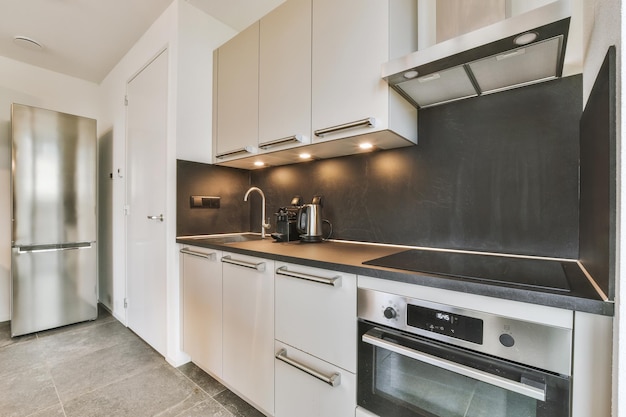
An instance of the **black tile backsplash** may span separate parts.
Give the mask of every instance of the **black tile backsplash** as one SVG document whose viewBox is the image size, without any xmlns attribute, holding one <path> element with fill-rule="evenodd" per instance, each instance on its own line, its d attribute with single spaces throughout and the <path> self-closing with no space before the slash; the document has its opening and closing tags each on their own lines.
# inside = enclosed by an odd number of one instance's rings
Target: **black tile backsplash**
<svg viewBox="0 0 626 417">
<path fill-rule="evenodd" d="M 247 171 L 187 161 L 177 160 L 177 236 L 216 233 L 224 233 L 244 231 L 249 230 L 249 205 L 242 200 L 249 183 L 249 172 Z M 190 207 L 190 197 L 193 195 L 220 197 L 220 209 L 199 209 Z"/>
<path fill-rule="evenodd" d="M 317 193 L 324 196 L 324 217 L 333 223 L 334 237 L 340 239 L 574 258 L 578 256 L 578 197 L 579 121 L 582 105 L 582 76 L 576 76 L 418 111 L 419 144 L 412 147 L 251 171 L 249 183 L 260 187 L 266 193 L 268 214 L 289 203 L 293 195 L 301 195 L 307 203 Z M 242 203 L 239 208 L 250 211 L 250 227 L 241 230 L 260 230 L 260 203 Z M 240 197 L 247 190 L 248 182 L 241 179 Z M 218 178 L 230 169 L 215 171 Z M 206 176 L 206 181 L 214 182 L 213 177 Z"/>
</svg>

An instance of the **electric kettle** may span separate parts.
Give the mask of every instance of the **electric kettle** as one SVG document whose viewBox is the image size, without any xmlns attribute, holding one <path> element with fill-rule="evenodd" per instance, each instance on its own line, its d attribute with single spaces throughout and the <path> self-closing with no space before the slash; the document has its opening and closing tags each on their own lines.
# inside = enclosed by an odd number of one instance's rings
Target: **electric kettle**
<svg viewBox="0 0 626 417">
<path fill-rule="evenodd" d="M 322 196 L 318 196 L 314 196 L 311 204 L 305 204 L 299 208 L 296 223 L 296 227 L 302 242 L 320 242 L 324 240 L 322 232 L 322 224 L 329 221 L 322 219 Z"/>
</svg>

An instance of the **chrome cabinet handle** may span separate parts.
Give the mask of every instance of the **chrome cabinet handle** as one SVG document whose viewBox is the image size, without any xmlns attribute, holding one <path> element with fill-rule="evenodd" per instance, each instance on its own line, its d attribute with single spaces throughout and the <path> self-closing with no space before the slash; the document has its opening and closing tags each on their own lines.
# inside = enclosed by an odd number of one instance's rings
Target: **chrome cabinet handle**
<svg viewBox="0 0 626 417">
<path fill-rule="evenodd" d="M 246 154 L 248 153 L 253 154 L 257 153 L 257 151 L 255 147 L 251 146 L 247 146 L 242 148 L 241 148 L 219 154 L 216 155 L 216 158 L 221 159 L 236 156 L 242 154 Z"/>
<path fill-rule="evenodd" d="M 541 401 L 545 401 L 546 397 L 546 390 L 501 377 L 460 364 L 425 353 L 385 340 L 381 338 L 383 331 L 379 329 L 375 328 L 362 335 L 362 341 L 364 342 L 390 351 L 434 366 L 461 375 L 510 391 Z M 396 335 L 396 332 L 385 331 L 385 332 Z M 399 334 L 400 338 L 405 337 Z"/>
<path fill-rule="evenodd" d="M 160 216 L 152 216 L 148 215 L 147 218 L 150 220 L 158 220 L 162 222 L 164 221 L 164 217 L 163 214 L 158 215 Z"/>
<path fill-rule="evenodd" d="M 232 259 L 230 255 L 221 257 L 221 262 L 252 269 L 254 269 L 260 272 L 265 272 L 265 262 L 254 263 L 240 260 Z"/>
<path fill-rule="evenodd" d="M 299 272 L 293 271 L 289 271 L 286 267 L 282 266 L 276 270 L 276 274 L 279 275 L 315 282 L 336 287 L 341 286 L 341 276 L 337 276 L 330 278 L 322 277 Z"/>
<path fill-rule="evenodd" d="M 322 137 L 327 134 L 349 129 L 360 127 L 370 127 L 372 128 L 376 126 L 376 119 L 372 117 L 368 118 L 335 126 L 317 130 L 314 131 L 314 134 L 319 137 Z"/>
<path fill-rule="evenodd" d="M 341 375 L 338 373 L 333 373 L 332 375 L 328 376 L 318 371 L 311 368 L 292 359 L 287 356 L 287 350 L 283 348 L 275 355 L 276 359 L 281 361 L 316 378 L 333 387 L 339 386 L 341 382 Z"/>
<path fill-rule="evenodd" d="M 214 259 L 216 258 L 216 254 L 215 252 L 207 253 L 199 252 L 188 249 L 190 248 L 185 247 L 180 250 L 180 254 L 181 253 L 197 257 L 208 259 Z"/>
<path fill-rule="evenodd" d="M 295 134 L 297 135 L 290 136 L 283 138 L 278 139 L 264 142 L 259 144 L 260 148 L 265 150 L 275 146 L 297 142 L 304 143 L 304 137 L 300 134 Z"/>
</svg>

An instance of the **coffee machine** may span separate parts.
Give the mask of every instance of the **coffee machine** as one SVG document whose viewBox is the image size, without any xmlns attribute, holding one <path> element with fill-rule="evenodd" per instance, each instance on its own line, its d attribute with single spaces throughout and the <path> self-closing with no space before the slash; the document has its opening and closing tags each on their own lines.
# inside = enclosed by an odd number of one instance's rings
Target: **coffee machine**
<svg viewBox="0 0 626 417">
<path fill-rule="evenodd" d="M 276 232 L 270 235 L 278 242 L 285 242 L 299 240 L 300 236 L 297 229 L 297 216 L 302 204 L 302 200 L 301 196 L 295 196 L 291 201 L 289 206 L 279 208 L 278 212 L 275 213 L 276 219 Z"/>
</svg>

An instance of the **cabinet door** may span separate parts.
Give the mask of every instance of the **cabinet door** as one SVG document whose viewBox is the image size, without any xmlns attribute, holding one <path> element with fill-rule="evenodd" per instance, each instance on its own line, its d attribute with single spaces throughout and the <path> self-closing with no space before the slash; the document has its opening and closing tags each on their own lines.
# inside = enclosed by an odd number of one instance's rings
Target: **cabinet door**
<svg viewBox="0 0 626 417">
<path fill-rule="evenodd" d="M 290 346 L 277 341 L 275 350 L 277 357 L 275 362 L 276 376 L 276 417 L 336 417 L 350 417 L 355 415 L 356 399 L 356 375 L 317 358 Z M 335 378 L 335 387 L 310 374 L 309 370 L 323 378 Z M 291 364 L 283 361 L 288 360 Z"/>
<path fill-rule="evenodd" d="M 386 128 L 389 86 L 381 78 L 381 64 L 388 60 L 388 49 L 389 35 L 388 28 L 389 2 L 382 0 L 313 0 L 312 53 L 312 127 L 314 131 L 374 117 L 381 123 L 380 128 Z M 365 127 L 344 130 L 321 137 L 313 136 L 316 141 L 333 139 L 364 133 L 370 133 L 373 129 Z"/>
<path fill-rule="evenodd" d="M 356 372 L 357 332 L 356 303 L 357 295 L 356 275 L 288 264 L 277 264 L 275 279 L 276 297 L 276 339 L 352 372 Z"/>
<path fill-rule="evenodd" d="M 222 377 L 222 274 L 220 258 L 220 252 L 212 250 L 191 247 L 181 250 L 181 264 L 182 290 L 183 350 L 191 357 L 193 362 L 206 371 L 220 378 Z"/>
<path fill-rule="evenodd" d="M 260 24 L 259 113 L 259 146 L 299 134 L 305 142 L 310 137 L 311 89 L 311 0 L 289 0 L 261 19 Z"/>
<path fill-rule="evenodd" d="M 274 291 L 273 261 L 236 254 L 224 253 L 222 259 L 223 281 L 223 380 L 256 406 L 271 414 L 274 413 Z"/>
<path fill-rule="evenodd" d="M 217 156 L 242 149 L 248 146 L 257 146 L 258 138 L 258 96 L 259 36 L 259 23 L 256 22 L 233 38 L 217 50 L 217 110 L 216 143 Z"/>
</svg>

